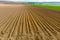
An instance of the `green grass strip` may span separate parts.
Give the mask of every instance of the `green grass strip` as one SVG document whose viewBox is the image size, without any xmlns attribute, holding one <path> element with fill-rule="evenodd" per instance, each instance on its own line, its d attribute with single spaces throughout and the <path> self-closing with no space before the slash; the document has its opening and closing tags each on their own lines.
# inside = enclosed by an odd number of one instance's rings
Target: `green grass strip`
<svg viewBox="0 0 60 40">
<path fill-rule="evenodd" d="M 30 4 L 28 5 L 35 6 L 42 7 L 43 8 L 47 8 L 53 10 L 60 11 L 60 6 L 56 6 L 50 5 L 38 4 Z"/>
</svg>

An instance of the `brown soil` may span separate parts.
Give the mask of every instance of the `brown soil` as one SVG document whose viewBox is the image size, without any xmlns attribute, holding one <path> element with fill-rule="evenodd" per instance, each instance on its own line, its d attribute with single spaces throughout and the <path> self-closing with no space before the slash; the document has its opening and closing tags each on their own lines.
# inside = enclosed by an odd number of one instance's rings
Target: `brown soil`
<svg viewBox="0 0 60 40">
<path fill-rule="evenodd" d="M 7 5 L 3 4 L 6 6 L 1 6 L 0 4 L 0 40 L 60 40 L 60 12 L 58 11 L 51 10 L 37 7 L 34 7 L 22 4 L 18 5 Z"/>
</svg>

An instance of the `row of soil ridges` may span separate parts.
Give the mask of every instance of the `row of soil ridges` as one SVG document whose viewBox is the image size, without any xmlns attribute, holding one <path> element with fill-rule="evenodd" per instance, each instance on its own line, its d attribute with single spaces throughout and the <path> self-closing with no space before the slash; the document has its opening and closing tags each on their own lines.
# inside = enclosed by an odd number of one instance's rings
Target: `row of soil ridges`
<svg viewBox="0 0 60 40">
<path fill-rule="evenodd" d="M 38 7 L 31 6 L 22 4 L 21 4 L 14 6 L 15 5 L 5 6 L 0 6 L 0 40 L 60 40 L 60 12 L 46 9 Z"/>
</svg>

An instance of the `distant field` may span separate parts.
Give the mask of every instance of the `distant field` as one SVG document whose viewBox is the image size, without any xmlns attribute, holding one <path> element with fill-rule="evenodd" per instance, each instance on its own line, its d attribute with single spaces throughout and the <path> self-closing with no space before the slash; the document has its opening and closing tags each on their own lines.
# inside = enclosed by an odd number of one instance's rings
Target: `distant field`
<svg viewBox="0 0 60 40">
<path fill-rule="evenodd" d="M 32 6 L 36 6 L 46 8 L 58 11 L 60 11 L 60 6 L 57 6 L 49 5 L 37 4 L 29 4 Z"/>
</svg>

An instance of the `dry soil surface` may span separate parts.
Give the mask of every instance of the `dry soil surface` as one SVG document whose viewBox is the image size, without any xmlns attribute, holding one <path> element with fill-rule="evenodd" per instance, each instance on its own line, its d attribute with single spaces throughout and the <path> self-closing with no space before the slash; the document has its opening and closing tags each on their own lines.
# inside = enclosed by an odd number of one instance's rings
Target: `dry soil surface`
<svg viewBox="0 0 60 40">
<path fill-rule="evenodd" d="M 13 4 L 15 5 L 9 4 L 0 4 L 0 40 L 60 40 L 60 12 L 47 9 L 36 7 L 26 5 L 22 4 L 17 5 Z"/>
</svg>

